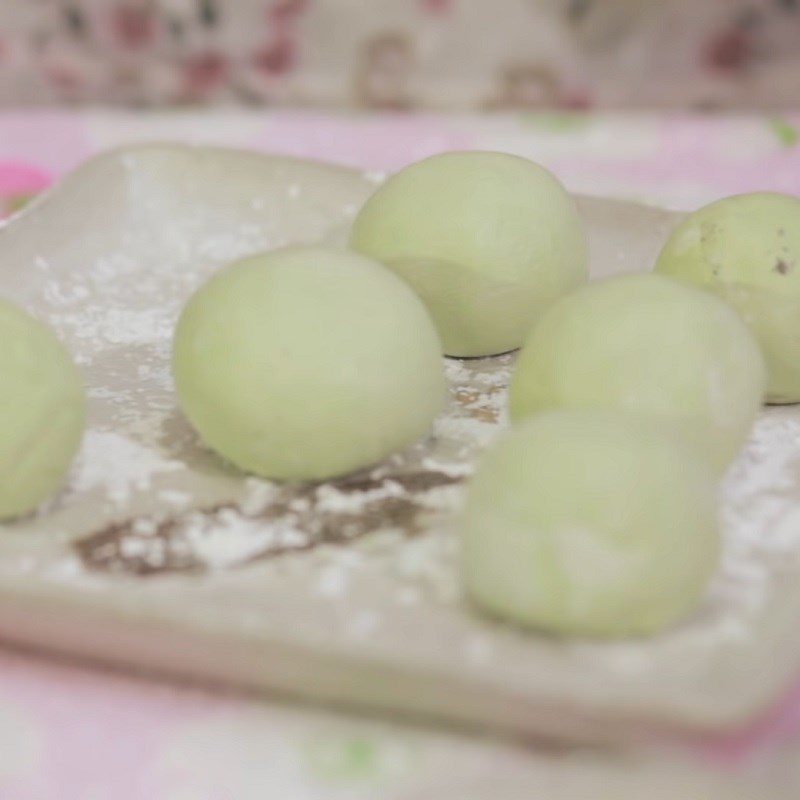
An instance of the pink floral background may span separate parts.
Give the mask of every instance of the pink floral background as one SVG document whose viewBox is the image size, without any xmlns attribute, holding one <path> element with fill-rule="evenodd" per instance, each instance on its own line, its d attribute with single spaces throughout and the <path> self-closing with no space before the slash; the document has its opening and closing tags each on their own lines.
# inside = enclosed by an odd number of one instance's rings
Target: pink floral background
<svg viewBox="0 0 800 800">
<path fill-rule="evenodd" d="M 794 108 L 800 99 L 800 4 L 794 0 L 420 0 L 66 0 L 4 0 L 0 7 L 0 103 L 111 103 L 137 106 L 210 103 L 314 105 L 318 106 L 443 109 L 663 107 L 702 108 Z"/>
<path fill-rule="evenodd" d="M 487 780 L 501 767 L 504 775 L 526 780 L 549 755 L 497 743 L 355 719 L 326 712 L 242 699 L 0 651 L 0 799 L 7 800 L 204 800 L 387 798 L 447 797 L 429 781 L 442 774 Z M 687 115 L 596 113 L 505 113 L 492 115 L 362 114 L 286 111 L 129 112 L 43 110 L 0 112 L 0 202 L 8 214 L 93 153 L 116 145 L 159 139 L 228 145 L 323 159 L 373 170 L 392 170 L 432 153 L 455 148 L 499 149 L 533 158 L 549 166 L 574 190 L 690 208 L 727 193 L 769 188 L 800 194 L 800 150 L 797 115 L 707 117 Z M 736 775 L 772 775 L 790 768 L 800 743 L 800 684 L 778 706 L 735 736 L 696 742 L 682 749 L 695 766 Z M 132 36 L 150 24 L 128 22 Z"/>
</svg>

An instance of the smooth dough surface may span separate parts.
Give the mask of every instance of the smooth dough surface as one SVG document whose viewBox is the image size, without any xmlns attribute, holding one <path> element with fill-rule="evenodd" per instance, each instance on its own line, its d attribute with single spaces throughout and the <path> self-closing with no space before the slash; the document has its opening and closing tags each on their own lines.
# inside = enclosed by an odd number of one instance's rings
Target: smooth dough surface
<svg viewBox="0 0 800 800">
<path fill-rule="evenodd" d="M 758 345 L 736 311 L 714 295 L 659 275 L 639 274 L 598 281 L 580 289 L 554 304 L 534 329 L 520 355 L 509 394 L 512 420 L 551 408 L 609 408 L 651 414 L 695 444 L 721 472 L 726 468 L 745 442 L 761 404 L 766 383 L 766 369 Z"/>
<path fill-rule="evenodd" d="M 518 348 L 543 310 L 556 298 L 588 279 L 587 248 L 583 226 L 572 198 L 553 175 L 535 163 L 516 156 L 490 152 L 457 152 L 434 156 L 403 169 L 379 188 L 363 207 L 354 224 L 350 245 L 356 250 L 381 261 L 407 280 L 427 305 L 437 325 L 446 353 L 452 356 L 486 356 Z"/>
<path fill-rule="evenodd" d="M 445 390 L 440 342 L 425 307 L 404 282 L 378 263 L 355 254 L 320 248 L 292 247 L 245 259 L 222 270 L 194 295 L 181 316 L 174 343 L 174 373 L 182 409 L 208 445 L 243 470 L 270 478 L 285 480 L 323 479 L 368 467 L 425 435 L 444 402 Z"/>
<path fill-rule="evenodd" d="M 50 328 L 7 301 L 0 300 L 0 519 L 9 519 L 31 511 L 59 488 L 79 446 L 85 426 L 85 392 L 81 376 L 70 355 Z"/>
<path fill-rule="evenodd" d="M 471 484 L 461 526 L 463 574 L 467 593 L 480 608 L 495 616 L 523 625 L 557 633 L 611 637 L 652 633 L 681 619 L 696 607 L 717 564 L 719 541 L 715 508 L 715 483 L 710 465 L 680 440 L 661 430 L 656 421 L 630 413 L 589 410 L 547 412 L 513 426 L 482 461 Z"/>
<path fill-rule="evenodd" d="M 723 199 L 698 210 L 678 226 L 662 250 L 656 265 L 657 272 L 694 283 L 712 291 L 736 307 L 750 327 L 762 347 L 769 370 L 768 400 L 775 403 L 800 402 L 800 198 L 774 193 L 751 193 Z"/>
</svg>

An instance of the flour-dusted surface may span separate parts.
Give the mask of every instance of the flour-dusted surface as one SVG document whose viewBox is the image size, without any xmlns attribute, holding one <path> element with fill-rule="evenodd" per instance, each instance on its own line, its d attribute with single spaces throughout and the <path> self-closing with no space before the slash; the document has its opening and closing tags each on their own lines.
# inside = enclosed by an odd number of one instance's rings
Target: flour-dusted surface
<svg viewBox="0 0 800 800">
<path fill-rule="evenodd" d="M 197 508 L 189 506 L 189 496 L 169 489 L 155 493 L 159 499 L 167 501 L 167 507 L 149 516 L 142 515 L 113 523 L 74 542 L 74 547 L 88 570 L 146 575 L 161 573 L 214 571 L 329 545 L 348 545 L 370 535 L 386 534 L 398 540 L 423 537 L 458 512 L 464 481 L 473 470 L 476 451 L 492 438 L 505 414 L 506 397 L 513 355 L 473 362 L 445 361 L 451 396 L 449 410 L 436 421 L 430 442 L 423 442 L 369 470 L 325 483 L 284 486 L 255 478 L 244 478 L 244 496 L 238 501 Z M 72 487 L 78 489 L 103 485 L 107 499 L 126 500 L 126 487 L 149 488 L 150 475 L 180 469 L 180 462 L 158 457 L 114 433 L 90 434 Z"/>
<path fill-rule="evenodd" d="M 66 490 L 37 515 L 4 528 L 0 543 L 0 633 L 24 642 L 132 666 L 378 708 L 425 714 L 525 733 L 587 739 L 639 734 L 642 730 L 726 729 L 756 714 L 784 690 L 800 664 L 800 514 L 800 411 L 790 407 L 767 409 L 721 490 L 725 543 L 721 569 L 697 615 L 655 639 L 612 643 L 563 641 L 519 632 L 473 614 L 459 592 L 456 529 L 465 484 L 481 451 L 502 428 L 513 356 L 445 362 L 452 398 L 429 439 L 360 474 L 316 485 L 281 486 L 240 475 L 202 448 L 176 407 L 169 367 L 172 327 L 187 296 L 219 265 L 247 253 L 296 241 L 344 242 L 348 224 L 379 178 L 323 165 L 232 152 L 164 146 L 120 151 L 90 163 L 0 234 L 0 290 L 52 322 L 85 368 L 90 399 L 90 429 Z M 595 276 L 649 265 L 674 217 L 666 212 L 610 201 L 584 199 Z"/>
</svg>

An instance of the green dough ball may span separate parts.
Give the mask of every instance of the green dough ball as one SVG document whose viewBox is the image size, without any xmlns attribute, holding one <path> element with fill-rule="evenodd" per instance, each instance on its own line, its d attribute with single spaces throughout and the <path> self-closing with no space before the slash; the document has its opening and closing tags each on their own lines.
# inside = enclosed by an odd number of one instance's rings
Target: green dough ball
<svg viewBox="0 0 800 800">
<path fill-rule="evenodd" d="M 727 198 L 704 207 L 688 217 L 674 232 L 659 256 L 656 269 L 660 273 L 689 281 L 711 290 L 737 308 L 759 341 L 767 361 L 769 376 L 767 399 L 772 402 L 800 402 L 800 198 L 771 193 L 753 193 Z"/>
<path fill-rule="evenodd" d="M 717 564 L 719 540 L 715 509 L 715 482 L 709 464 L 679 439 L 662 430 L 656 420 L 622 412 L 584 409 L 553 411 L 531 418 L 512 428 L 482 460 L 470 486 L 461 526 L 463 574 L 468 595 L 486 612 L 517 623 L 559 633 L 610 637 L 651 633 L 682 618 L 697 605 Z"/>
<path fill-rule="evenodd" d="M 85 423 L 85 394 L 81 376 L 69 354 L 50 328 L 8 302 L 0 301 L 0 452 L 0 519 L 9 519 L 31 511 L 58 488 L 63 480 L 81 441 Z"/>
<path fill-rule="evenodd" d="M 762 354 L 746 326 L 730 306 L 708 293 L 658 275 L 640 273 L 589 284 L 559 301 L 547 312 L 531 334 L 519 358 L 510 393 L 511 418 L 518 419 L 542 410 L 561 407 L 588 407 L 618 409 L 657 415 L 674 429 L 687 435 L 721 471 L 736 455 L 748 435 L 762 400 L 766 377 Z"/>
<path fill-rule="evenodd" d="M 587 280 L 587 252 L 584 232 L 573 199 L 549 172 L 532 162 L 516 156 L 489 152 L 459 152 L 435 156 L 407 167 L 389 179 L 365 204 L 354 224 L 351 245 L 357 251 L 380 260 L 404 278 L 426 303 L 436 323 L 448 356 L 486 356 L 518 348 L 534 322 L 554 299 Z"/>
<path fill-rule="evenodd" d="M 284 480 L 324 479 L 367 467 L 424 435 L 444 403 L 445 389 L 440 341 L 423 304 L 401 280 L 377 263 L 356 254 L 318 248 L 292 247 L 242 260 L 216 274 L 188 303 L 179 322 L 174 345 L 174 373 L 181 406 L 207 445 L 242 469 L 269 478 Z"/>
</svg>

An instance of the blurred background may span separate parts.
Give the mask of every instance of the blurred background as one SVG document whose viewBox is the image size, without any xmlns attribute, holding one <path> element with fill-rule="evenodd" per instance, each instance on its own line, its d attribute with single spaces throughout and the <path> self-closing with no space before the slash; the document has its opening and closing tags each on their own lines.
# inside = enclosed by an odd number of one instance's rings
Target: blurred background
<svg viewBox="0 0 800 800">
<path fill-rule="evenodd" d="M 800 98 L 800 2 L 796 0 L 3 0 L 0 10 L 0 102 L 7 104 L 91 103 L 131 105 L 240 104 L 290 104 L 398 109 L 675 108 L 693 109 L 792 108 Z"/>
<path fill-rule="evenodd" d="M 0 217 L 13 211 L 98 150 L 150 140 L 172 140 L 237 147 L 330 161 L 368 170 L 390 171 L 437 152 L 454 149 L 497 149 L 535 159 L 557 173 L 570 189 L 689 209 L 722 195 L 754 189 L 800 192 L 800 0 L 0 0 Z"/>
</svg>

